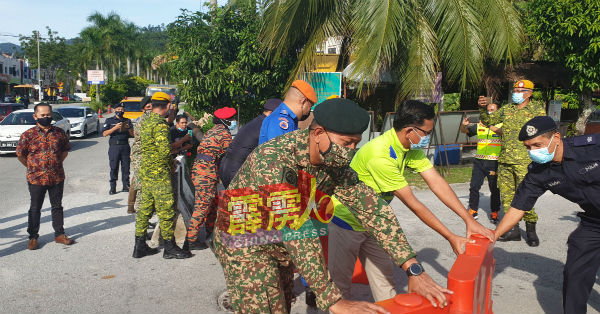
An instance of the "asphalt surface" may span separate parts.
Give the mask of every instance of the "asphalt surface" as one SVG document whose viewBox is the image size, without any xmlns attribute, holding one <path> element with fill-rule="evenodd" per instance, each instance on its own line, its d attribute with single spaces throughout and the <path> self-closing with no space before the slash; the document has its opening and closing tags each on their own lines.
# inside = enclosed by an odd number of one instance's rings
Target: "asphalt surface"
<svg viewBox="0 0 600 314">
<path fill-rule="evenodd" d="M 86 139 L 71 139 L 72 150 L 65 161 L 66 181 L 63 201 L 66 233 L 78 243 L 68 247 L 54 243 L 48 198 L 44 203 L 40 233 L 40 250 L 27 251 L 27 213 L 29 201 L 24 168 L 13 155 L 0 156 L 0 291 L 0 313 L 220 313 L 217 298 L 225 289 L 225 282 L 220 265 L 210 250 L 195 251 L 195 257 L 184 260 L 164 260 L 160 254 L 139 259 L 131 258 L 134 241 L 134 216 L 126 214 L 126 192 L 108 196 L 108 139 L 93 135 Z M 494 313 L 562 313 L 562 270 L 566 256 L 566 241 L 569 234 L 577 225 L 577 206 L 557 196 L 547 193 L 536 203 L 540 220 L 538 227 L 541 244 L 536 248 L 530 248 L 523 242 L 498 243 L 495 248 L 496 270 L 493 282 Z M 428 228 L 397 200 L 392 205 L 404 230 L 428 273 L 442 285 L 446 285 L 446 277 L 455 259 L 450 247 L 444 239 Z M 415 191 L 418 198 L 456 233 L 464 233 L 464 224 L 428 190 Z M 312 313 L 319 312 L 305 306 L 301 285 L 297 282 L 298 298 L 292 309 L 292 313 Z M 600 309 L 600 285 L 595 284 L 588 306 L 588 313 L 598 313 Z M 487 218 L 489 195 L 484 183 L 479 222 L 492 227 Z M 354 298 L 362 300 L 371 300 L 368 286 L 357 284 L 353 288 Z M 452 186 L 464 204 L 468 199 L 468 184 L 457 184 Z M 400 292 L 406 292 L 406 276 L 397 270 L 397 287 Z"/>
</svg>

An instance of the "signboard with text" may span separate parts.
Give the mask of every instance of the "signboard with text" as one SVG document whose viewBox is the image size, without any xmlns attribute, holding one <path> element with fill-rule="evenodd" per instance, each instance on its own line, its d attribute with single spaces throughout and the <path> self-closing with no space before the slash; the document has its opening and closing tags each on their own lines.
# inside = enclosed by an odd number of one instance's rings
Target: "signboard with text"
<svg viewBox="0 0 600 314">
<path fill-rule="evenodd" d="M 302 78 L 310 84 L 314 89 L 317 95 L 317 105 L 329 97 L 333 95 L 337 95 L 338 97 L 342 97 L 342 72 L 311 72 L 303 74 Z"/>
<path fill-rule="evenodd" d="M 95 85 L 101 84 L 105 84 L 104 79 L 104 71 L 102 70 L 88 70 L 87 73 L 88 84 L 97 84 Z"/>
</svg>

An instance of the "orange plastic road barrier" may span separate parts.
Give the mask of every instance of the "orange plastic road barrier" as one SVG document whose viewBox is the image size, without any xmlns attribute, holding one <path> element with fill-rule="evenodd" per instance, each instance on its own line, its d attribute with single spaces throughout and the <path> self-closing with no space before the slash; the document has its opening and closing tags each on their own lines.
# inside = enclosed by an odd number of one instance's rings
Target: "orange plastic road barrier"
<svg viewBox="0 0 600 314">
<path fill-rule="evenodd" d="M 111 107 L 111 105 L 109 104 L 107 109 L 107 113 L 111 113 L 112 112 Z"/>
<path fill-rule="evenodd" d="M 102 112 L 100 108 L 98 111 L 98 117 L 101 118 L 102 118 Z"/>
<path fill-rule="evenodd" d="M 354 270 L 352 279 L 352 283 L 369 284 L 367 276 L 365 271 L 359 259 L 357 257 L 357 259 Z M 326 264 L 328 264 L 328 236 L 322 236 L 319 238 L 322 244 L 323 252 Z"/>
<path fill-rule="evenodd" d="M 465 253 L 458 256 L 447 277 L 448 288 L 455 293 L 449 297 L 449 306 L 442 309 L 432 307 L 429 301 L 422 297 L 415 294 L 401 294 L 392 299 L 377 302 L 393 314 L 415 313 L 442 313 L 465 314 L 492 314 L 491 287 L 495 264 L 495 260 L 493 256 L 493 244 L 486 238 L 480 235 L 474 235 L 470 237 L 476 242 L 466 244 Z"/>
</svg>

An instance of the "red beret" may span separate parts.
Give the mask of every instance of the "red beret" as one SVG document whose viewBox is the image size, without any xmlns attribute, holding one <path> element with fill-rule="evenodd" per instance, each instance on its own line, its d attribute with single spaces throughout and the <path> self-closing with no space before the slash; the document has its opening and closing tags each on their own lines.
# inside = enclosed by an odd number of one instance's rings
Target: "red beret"
<svg viewBox="0 0 600 314">
<path fill-rule="evenodd" d="M 214 116 L 220 119 L 228 119 L 232 117 L 236 114 L 236 109 L 234 108 L 228 107 L 224 107 L 219 109 L 214 112 Z"/>
</svg>

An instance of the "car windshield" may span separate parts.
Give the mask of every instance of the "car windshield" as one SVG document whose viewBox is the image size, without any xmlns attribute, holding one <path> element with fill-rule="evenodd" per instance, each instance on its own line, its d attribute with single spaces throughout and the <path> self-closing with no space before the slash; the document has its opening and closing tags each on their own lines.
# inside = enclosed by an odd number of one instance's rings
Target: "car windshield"
<svg viewBox="0 0 600 314">
<path fill-rule="evenodd" d="M 151 96 L 155 93 L 161 91 L 166 93 L 171 96 L 177 95 L 176 94 L 177 92 L 175 88 L 148 88 L 147 92 L 147 96 Z"/>
<path fill-rule="evenodd" d="M 124 111 L 127 112 L 141 112 L 141 105 L 140 107 L 141 102 L 123 102 Z"/>
<path fill-rule="evenodd" d="M 69 118 L 73 118 L 84 117 L 84 109 L 74 108 L 59 108 L 58 111 L 62 116 Z"/>
<path fill-rule="evenodd" d="M 10 114 L 1 122 L 0 121 L 0 125 L 35 125 L 36 123 L 34 118 L 33 117 L 33 112 L 26 112 L 14 113 L 14 112 Z"/>
</svg>

